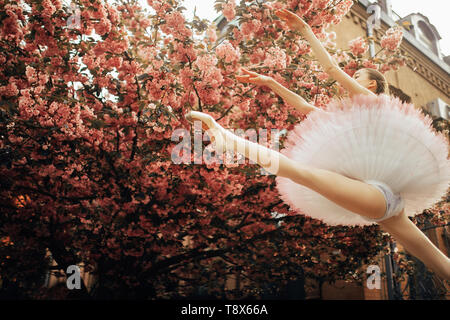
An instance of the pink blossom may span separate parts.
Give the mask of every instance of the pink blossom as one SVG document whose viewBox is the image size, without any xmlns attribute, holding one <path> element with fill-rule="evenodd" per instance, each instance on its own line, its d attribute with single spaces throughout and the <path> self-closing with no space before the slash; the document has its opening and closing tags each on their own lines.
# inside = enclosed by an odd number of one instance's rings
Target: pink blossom
<svg viewBox="0 0 450 320">
<path fill-rule="evenodd" d="M 107 11 L 104 6 L 101 2 L 95 1 L 92 4 L 93 8 L 91 12 L 90 13 L 92 18 L 100 20 L 105 18 L 106 16 L 107 18 Z"/>
<path fill-rule="evenodd" d="M 97 64 L 92 56 L 88 54 L 86 54 L 82 57 L 82 61 L 89 69 L 93 69 L 99 64 Z"/>
<path fill-rule="evenodd" d="M 192 37 L 192 31 L 186 27 L 185 22 L 185 18 L 181 13 L 177 11 L 173 11 L 165 16 L 166 22 L 167 23 L 160 26 L 162 32 L 167 34 L 171 34 L 177 39 L 184 40 L 184 38 Z"/>
<path fill-rule="evenodd" d="M 59 16 L 62 0 L 24 1 L 33 8 L 22 12 L 8 0 L 3 11 L 7 14 L 0 25 L 0 40 L 8 44 L 0 55 L 0 63 L 4 76 L 0 88 L 0 98 L 18 106 L 18 113 L 11 114 L 15 127 L 9 128 L 8 137 L 0 141 L 0 148 L 14 147 L 18 156 L 12 166 L 29 165 L 23 170 L 0 168 L 2 176 L 11 175 L 11 181 L 20 181 L 14 190 L 34 184 L 30 177 L 36 178 L 37 186 L 44 184 L 51 197 L 34 193 L 30 206 L 46 203 L 49 209 L 17 210 L 20 215 L 43 211 L 32 219 L 52 217 L 56 226 L 60 225 L 71 232 L 58 232 L 67 245 L 82 250 L 81 257 L 87 265 L 102 258 L 120 260 L 124 255 L 128 259 L 149 254 L 155 257 L 156 261 L 181 254 L 190 249 L 180 246 L 180 233 L 191 235 L 194 247 L 203 247 L 202 239 L 215 238 L 217 229 L 209 226 L 214 215 L 237 226 L 240 222 L 239 211 L 253 212 L 244 238 L 269 229 L 257 217 L 267 215 L 267 211 L 254 208 L 267 208 L 273 201 L 274 193 L 260 190 L 252 202 L 239 196 L 248 183 L 248 176 L 240 170 L 227 170 L 239 165 L 230 161 L 230 154 L 225 154 L 224 164 L 198 165 L 191 167 L 173 165 L 166 157 L 172 132 L 181 125 L 183 114 L 191 108 L 207 112 L 227 127 L 246 127 L 285 128 L 294 125 L 287 115 L 302 116 L 293 109 L 288 110 L 279 104 L 279 98 L 266 87 L 249 89 L 247 85 L 235 81 L 233 75 L 241 60 L 246 65 L 268 66 L 272 69 L 259 71 L 275 78 L 281 85 L 303 91 L 315 106 L 323 107 L 339 85 L 325 86 L 327 76 L 316 62 L 300 55 L 310 52 L 309 44 L 296 34 L 283 32 L 274 16 L 274 9 L 284 7 L 294 11 L 310 23 L 315 17 L 319 25 L 315 33 L 328 41 L 335 41 L 326 31 L 327 24 L 343 17 L 335 12 L 347 10 L 350 0 L 329 0 L 241 1 L 220 1 L 227 18 L 234 20 L 242 10 L 244 14 L 241 28 L 232 25 L 226 42 L 211 50 L 218 37 L 212 24 L 206 32 L 206 39 L 190 38 L 190 26 L 177 11 L 182 1 L 148 0 L 149 5 L 156 10 L 156 16 L 148 17 L 139 8 L 139 1 L 111 6 L 105 1 L 77 1 L 81 15 L 80 34 L 94 32 L 105 36 L 98 40 L 87 36 L 79 43 L 80 33 L 66 28 L 66 15 Z M 218 240 L 213 249 L 232 246 L 241 240 L 232 236 Z M 98 198 L 78 201 L 54 201 L 62 189 L 66 198 Z M 381 63 L 395 64 L 399 58 L 388 52 L 387 57 L 378 57 Z M 91 72 L 89 77 L 78 72 L 80 56 Z M 70 86 L 65 90 L 58 90 L 58 83 L 80 82 L 86 86 Z M 274 71 L 290 64 L 292 59 L 297 69 L 284 72 Z M 161 296 L 164 277 L 152 283 Z M 91 241 L 96 235 L 107 234 L 100 246 Z M 341 56 L 344 66 L 351 59 L 339 50 L 333 56 Z M 145 28 L 150 24 L 160 31 L 147 36 Z M 348 64 L 347 71 L 353 72 L 365 59 L 358 59 L 358 64 Z M 213 216 L 209 207 L 211 190 L 216 204 Z M 184 149 L 183 159 L 200 158 Z M 58 212 L 68 212 L 80 218 L 67 221 L 67 216 Z M 186 202 L 186 195 L 195 195 L 196 204 Z M 137 283 L 129 272 L 123 282 Z M 64 62 L 64 57 L 74 48 L 77 53 Z M 292 245 L 304 252 L 305 246 L 294 241 Z M 273 250 L 262 250 L 267 258 L 273 257 Z M 307 234 L 315 225 L 308 222 L 304 230 Z M 267 177 L 257 176 L 255 181 L 266 183 Z M 13 67 L 22 64 L 30 67 L 23 71 Z M 136 243 L 143 243 L 144 251 L 134 248 Z M 138 266 L 151 267 L 152 262 L 145 261 Z M 149 215 L 161 218 L 156 225 Z M 107 92 L 116 97 L 118 102 L 112 102 Z M 43 219 L 44 225 L 37 232 L 48 232 Z M 149 75 L 142 79 L 136 84 L 136 76 Z M 140 109 L 146 113 L 137 122 Z M 106 271 L 111 276 L 118 273 L 111 269 Z M 37 138 L 45 140 L 37 144 L 32 141 Z M 23 132 L 27 135 L 20 137 L 13 134 Z M 207 184 L 199 186 L 199 177 Z M 188 268 L 179 275 L 193 271 Z M 36 130 L 39 125 L 47 130 Z M 336 3 L 334 12 L 329 8 Z M 175 211 L 177 220 L 171 219 Z"/>
<path fill-rule="evenodd" d="M 174 11 L 166 15 L 166 22 L 168 26 L 175 29 L 181 27 L 179 26 L 184 26 L 185 20 L 182 14 L 178 11 Z"/>
<path fill-rule="evenodd" d="M 116 67 L 114 68 L 119 69 L 121 67 L 123 60 L 123 58 L 119 56 L 115 56 L 108 60 L 108 67 Z"/>
<path fill-rule="evenodd" d="M 342 17 L 340 16 L 335 15 L 337 16 L 333 16 L 333 18 L 331 22 L 331 23 L 335 25 L 339 24 L 342 20 Z"/>
<path fill-rule="evenodd" d="M 236 14 L 235 9 L 236 5 L 235 0 L 228 0 L 223 6 L 223 14 L 227 20 L 228 21 L 229 21 L 233 20 Z"/>
<path fill-rule="evenodd" d="M 314 0 L 312 1 L 314 8 L 321 9 L 325 9 L 328 5 L 330 1 L 331 0 Z"/>
<path fill-rule="evenodd" d="M 257 64 L 261 61 L 263 61 L 265 57 L 265 53 L 263 49 L 261 48 L 259 48 L 250 53 L 249 59 L 252 64 Z"/>
<path fill-rule="evenodd" d="M 318 26 L 322 25 L 324 21 L 324 17 L 321 15 L 316 15 L 310 23 L 310 25 L 314 26 Z M 316 35 L 318 34 L 322 34 L 322 30 L 315 28 L 314 27 L 313 31 Z"/>
<path fill-rule="evenodd" d="M 110 48 L 108 49 L 114 53 L 118 54 L 122 54 L 129 46 L 130 45 L 128 39 L 125 37 L 118 41 L 110 41 L 109 44 Z"/>
<path fill-rule="evenodd" d="M 207 55 L 200 56 L 195 62 L 195 64 L 201 71 L 206 72 L 212 67 L 216 65 L 218 61 L 216 57 L 213 55 L 205 54 Z"/>
<path fill-rule="evenodd" d="M 17 96 L 19 93 L 19 91 L 15 83 L 14 82 L 10 82 L 8 85 L 0 87 L 0 95 L 3 95 L 7 97 Z"/>
<path fill-rule="evenodd" d="M 335 16 L 340 18 L 346 15 L 350 10 L 354 2 L 353 0 L 345 0 L 343 1 L 338 3 L 334 9 L 335 11 Z"/>
<path fill-rule="evenodd" d="M 95 30 L 98 35 L 102 36 L 111 31 L 111 23 L 108 19 L 102 18 L 99 23 L 95 24 Z"/>
<path fill-rule="evenodd" d="M 372 62 L 368 60 L 367 60 L 362 63 L 364 68 L 368 68 L 377 69 L 377 66 Z"/>
<path fill-rule="evenodd" d="M 304 40 L 301 40 L 297 41 L 298 50 L 297 54 L 303 55 L 301 54 L 307 54 L 311 52 L 311 49 L 308 42 Z"/>
<path fill-rule="evenodd" d="M 216 54 L 220 59 L 224 59 L 226 63 L 230 63 L 239 61 L 240 56 L 240 52 L 239 48 L 235 48 L 227 41 L 223 41 L 216 49 Z"/>
<path fill-rule="evenodd" d="M 303 70 L 299 69 L 295 69 L 293 73 L 294 76 L 298 78 L 302 78 L 305 74 Z"/>
<path fill-rule="evenodd" d="M 221 85 L 223 81 L 223 77 L 219 68 L 211 68 L 202 76 L 204 76 L 202 80 L 201 85 L 205 87 L 205 88 L 210 87 L 217 89 Z"/>
<path fill-rule="evenodd" d="M 300 80 L 298 84 L 301 88 L 302 87 L 309 89 L 313 88 L 316 85 L 312 82 L 309 82 L 301 80 L 301 82 Z"/>
<path fill-rule="evenodd" d="M 27 66 L 26 69 L 26 74 L 27 80 L 31 83 L 37 82 L 36 71 L 33 67 L 29 66 Z"/>
<path fill-rule="evenodd" d="M 277 47 L 271 47 L 266 53 L 266 57 L 263 64 L 271 68 L 277 68 L 282 69 L 286 68 L 286 53 L 281 48 Z"/>
<path fill-rule="evenodd" d="M 169 53 L 169 58 L 175 60 L 173 61 L 185 62 L 192 61 L 196 59 L 197 59 L 197 54 L 192 44 L 187 45 L 179 42 L 174 43 L 174 51 Z"/>
<path fill-rule="evenodd" d="M 328 80 L 329 76 L 326 72 L 321 72 L 317 74 L 317 78 L 321 81 L 323 81 Z"/>
<path fill-rule="evenodd" d="M 117 23 L 119 20 L 119 14 L 115 6 L 109 4 L 105 4 L 106 7 L 108 11 L 110 21 L 113 23 Z"/>
<path fill-rule="evenodd" d="M 355 75 L 354 74 L 357 70 L 358 65 L 356 61 L 351 61 L 344 67 L 344 71 L 351 76 Z"/>
<path fill-rule="evenodd" d="M 386 31 L 386 35 L 382 37 L 381 42 L 381 47 L 387 49 L 391 51 L 395 51 L 400 45 L 403 37 L 403 32 L 401 28 L 402 27 L 395 26 L 393 27 L 392 27 Z"/>
<path fill-rule="evenodd" d="M 192 84 L 192 78 L 194 75 L 193 70 L 192 72 L 191 68 L 184 68 L 180 70 L 180 72 L 181 82 L 185 88 L 189 88 Z"/>
<path fill-rule="evenodd" d="M 367 52 L 369 48 L 364 38 L 363 37 L 359 37 L 355 39 L 354 39 L 349 42 L 349 46 L 351 51 L 353 54 L 353 55 L 358 56 L 362 55 Z"/>
<path fill-rule="evenodd" d="M 236 27 L 234 28 L 233 29 L 233 35 L 236 40 L 238 43 L 242 41 L 243 37 L 242 33 L 241 32 L 238 27 L 237 29 Z"/>
<path fill-rule="evenodd" d="M 217 34 L 214 26 L 211 26 L 207 29 L 206 34 L 207 38 L 209 42 L 214 43 L 217 41 Z"/>
<path fill-rule="evenodd" d="M 48 82 L 49 78 L 47 74 L 43 73 L 40 73 L 38 77 L 39 77 L 39 85 L 43 86 L 44 85 Z"/>
<path fill-rule="evenodd" d="M 380 67 L 379 71 L 382 73 L 384 73 L 392 69 L 390 65 L 388 64 L 384 64 Z"/>
<path fill-rule="evenodd" d="M 253 20 L 242 23 L 241 27 L 241 31 L 244 36 L 248 39 L 249 38 L 254 34 L 258 32 L 261 27 L 262 24 L 261 21 L 257 20 L 258 19 L 253 19 Z"/>
<path fill-rule="evenodd" d="M 56 9 L 52 2 L 49 0 L 44 0 L 42 3 L 43 9 L 41 13 L 42 16 L 48 18 L 49 18 L 55 13 Z"/>
<path fill-rule="evenodd" d="M 11 15 L 6 18 L 2 21 L 0 33 L 0 38 L 8 40 L 13 40 L 17 45 L 22 40 L 23 36 L 23 32 L 21 28 L 19 26 L 16 14 L 12 13 L 10 13 Z"/>
<path fill-rule="evenodd" d="M 39 95 L 44 91 L 45 87 L 40 85 L 39 85 L 35 87 L 34 88 L 34 93 L 37 95 Z"/>
<path fill-rule="evenodd" d="M 16 164 L 21 165 L 25 165 L 27 163 L 27 159 L 24 157 L 20 160 L 15 161 Z"/>
</svg>

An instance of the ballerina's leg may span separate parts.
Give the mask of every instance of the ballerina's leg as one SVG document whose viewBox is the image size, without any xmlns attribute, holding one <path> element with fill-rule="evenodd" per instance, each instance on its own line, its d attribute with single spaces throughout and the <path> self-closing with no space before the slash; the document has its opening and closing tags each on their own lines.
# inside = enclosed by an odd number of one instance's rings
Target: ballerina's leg
<svg viewBox="0 0 450 320">
<path fill-rule="evenodd" d="M 227 150 L 241 153 L 247 158 L 257 163 L 270 173 L 291 179 L 291 180 L 317 192 L 338 205 L 357 214 L 373 219 L 378 219 L 384 216 L 386 209 L 386 201 L 384 195 L 374 186 L 358 180 L 350 178 L 329 170 L 317 168 L 299 163 L 276 151 L 236 135 L 220 126 L 219 129 L 225 138 L 225 146 Z"/>
<path fill-rule="evenodd" d="M 222 131 L 226 138 L 225 141 L 226 149 L 240 152 L 248 158 L 256 162 L 271 173 L 288 178 L 319 193 L 328 199 L 353 212 L 372 219 L 378 219 L 384 216 L 386 209 L 386 201 L 382 193 L 375 187 L 362 181 L 356 180 L 328 170 L 316 168 L 299 163 L 274 150 L 240 137 L 223 128 Z M 407 217 L 403 209 L 401 213 L 379 223 L 384 230 L 388 232 L 396 239 L 412 254 L 421 260 L 436 273 L 445 279 L 450 280 L 450 259 L 443 254 Z"/>
<path fill-rule="evenodd" d="M 428 267 L 444 279 L 450 280 L 450 259 L 432 243 L 428 237 L 409 219 L 403 210 L 400 214 L 380 222 L 379 223 L 382 229 L 387 232 L 392 236 L 411 254 L 419 259 Z"/>
<path fill-rule="evenodd" d="M 375 187 L 362 181 L 356 180 L 328 170 L 308 166 L 297 162 L 276 151 L 243 138 L 236 135 L 217 124 L 214 125 L 205 118 L 209 127 L 215 127 L 212 133 L 215 137 L 222 137 L 219 142 L 227 150 L 239 152 L 249 159 L 257 163 L 271 173 L 287 178 L 313 190 L 339 205 L 353 212 L 372 219 L 378 219 L 384 216 L 386 209 L 386 201 L 382 193 Z M 380 226 L 395 238 L 412 254 L 421 260 L 436 273 L 445 279 L 450 280 L 450 259 L 443 254 L 407 217 L 403 209 L 400 214 L 379 222 Z"/>
<path fill-rule="evenodd" d="M 219 150 L 227 150 L 241 153 L 247 158 L 257 163 L 270 173 L 283 177 L 289 178 L 294 182 L 313 190 L 342 207 L 350 211 L 365 217 L 373 219 L 378 219 L 383 217 L 386 211 L 386 202 L 383 194 L 375 187 L 362 181 L 356 180 L 328 170 L 317 168 L 299 163 L 276 151 L 236 135 L 221 126 L 209 115 L 201 112 L 191 111 L 187 116 L 188 121 L 194 118 L 198 119 L 205 123 L 209 128 L 208 132 L 210 137 L 213 137 Z"/>
</svg>

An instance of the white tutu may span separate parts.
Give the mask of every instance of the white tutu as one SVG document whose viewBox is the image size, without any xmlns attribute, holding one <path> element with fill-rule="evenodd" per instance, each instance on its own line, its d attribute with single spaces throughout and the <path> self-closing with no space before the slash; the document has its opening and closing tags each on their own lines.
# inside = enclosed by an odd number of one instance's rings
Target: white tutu
<svg viewBox="0 0 450 320">
<path fill-rule="evenodd" d="M 422 213 L 424 209 L 429 208 L 446 195 L 450 180 L 450 162 L 448 158 L 449 144 L 447 137 L 431 128 L 432 119 L 425 115 L 411 104 L 403 103 L 397 98 L 381 95 L 374 97 L 366 95 L 359 95 L 354 97 L 331 102 L 327 107 L 328 113 L 316 111 L 312 112 L 288 134 L 285 147 L 281 153 L 298 162 L 319 168 L 330 170 L 361 181 L 370 180 L 382 181 L 403 198 L 405 206 L 405 213 L 410 216 Z M 276 177 L 277 186 L 281 198 L 294 210 L 320 220 L 330 225 L 369 225 L 374 223 L 336 204 L 314 191 L 283 177 Z"/>
</svg>

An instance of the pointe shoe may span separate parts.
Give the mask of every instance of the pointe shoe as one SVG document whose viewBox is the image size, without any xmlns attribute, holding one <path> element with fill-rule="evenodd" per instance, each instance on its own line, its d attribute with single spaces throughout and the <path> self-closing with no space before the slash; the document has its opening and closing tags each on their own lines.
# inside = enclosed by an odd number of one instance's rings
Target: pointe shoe
<svg viewBox="0 0 450 320">
<path fill-rule="evenodd" d="M 195 115 L 195 113 L 199 113 L 201 112 L 194 111 L 190 111 L 185 114 L 185 118 L 192 126 L 194 123 L 194 118 L 193 120 L 192 115 Z M 202 121 L 202 127 L 206 132 L 209 129 L 207 124 L 206 123 Z"/>
<path fill-rule="evenodd" d="M 192 124 L 195 119 L 202 121 L 202 128 L 210 134 L 212 142 L 215 144 L 215 149 L 223 152 L 227 150 L 226 146 L 231 145 L 231 141 L 227 144 L 225 143 L 226 135 L 227 137 L 226 131 L 223 127 L 218 124 L 210 115 L 202 112 L 194 111 L 189 111 L 185 116 L 186 120 Z"/>
</svg>

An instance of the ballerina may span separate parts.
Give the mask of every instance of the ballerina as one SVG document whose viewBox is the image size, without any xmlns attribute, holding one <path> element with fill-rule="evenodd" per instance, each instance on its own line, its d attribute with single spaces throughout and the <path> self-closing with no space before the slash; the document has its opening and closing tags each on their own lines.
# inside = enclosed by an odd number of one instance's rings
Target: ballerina
<svg viewBox="0 0 450 320">
<path fill-rule="evenodd" d="M 277 186 L 282 199 L 293 209 L 331 225 L 370 225 L 376 223 L 393 237 L 411 254 L 418 258 L 443 279 L 450 280 L 450 259 L 441 252 L 408 217 L 420 213 L 434 204 L 446 193 L 450 179 L 450 162 L 448 158 L 448 142 L 442 134 L 437 134 L 431 127 L 431 121 L 412 105 L 403 103 L 399 99 L 387 96 L 387 82 L 382 74 L 372 69 L 360 69 L 351 77 L 341 69 L 318 40 L 307 23 L 294 13 L 285 9 L 274 12 L 291 28 L 299 31 L 310 44 L 315 56 L 325 71 L 348 91 L 350 97 L 329 103 L 326 111 L 318 108 L 277 82 L 273 78 L 243 69 L 245 74 L 235 78 L 240 81 L 269 87 L 307 117 L 290 132 L 286 139 L 288 146 L 279 152 L 238 136 L 222 127 L 208 114 L 192 110 L 185 115 L 187 121 L 199 120 L 219 151 L 237 151 L 276 176 Z"/>
</svg>

